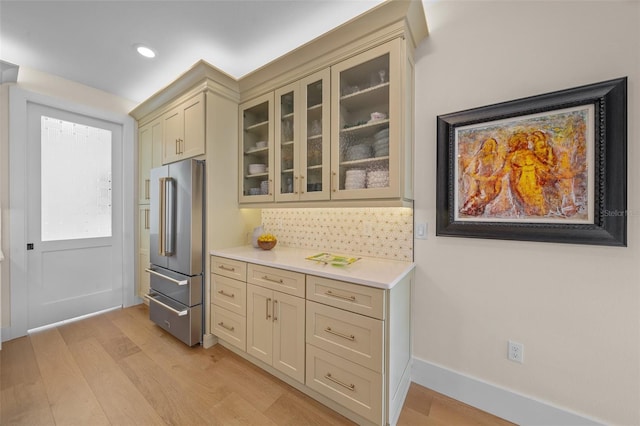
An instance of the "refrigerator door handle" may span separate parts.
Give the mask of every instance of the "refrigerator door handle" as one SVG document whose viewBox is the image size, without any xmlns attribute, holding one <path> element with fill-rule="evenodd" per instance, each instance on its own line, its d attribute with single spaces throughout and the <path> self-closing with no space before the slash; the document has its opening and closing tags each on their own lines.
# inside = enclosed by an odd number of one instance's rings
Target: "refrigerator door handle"
<svg viewBox="0 0 640 426">
<path fill-rule="evenodd" d="M 175 222 L 174 217 L 176 210 L 176 204 L 174 186 L 174 179 L 168 176 L 165 180 L 166 207 L 165 220 L 166 221 L 165 228 L 165 247 L 164 251 L 168 257 L 174 254 L 174 238 L 175 234 L 174 227 Z"/>
<path fill-rule="evenodd" d="M 149 273 L 160 277 L 176 284 L 179 286 L 183 286 L 188 284 L 190 282 L 187 280 L 177 280 L 168 276 L 162 274 L 152 269 L 146 267 L 145 271 Z"/>
<path fill-rule="evenodd" d="M 158 208 L 159 220 L 158 251 L 160 256 L 171 256 L 173 249 L 173 204 L 174 200 L 173 187 L 173 179 L 169 177 L 163 177 L 159 179 L 159 210 Z"/>
</svg>

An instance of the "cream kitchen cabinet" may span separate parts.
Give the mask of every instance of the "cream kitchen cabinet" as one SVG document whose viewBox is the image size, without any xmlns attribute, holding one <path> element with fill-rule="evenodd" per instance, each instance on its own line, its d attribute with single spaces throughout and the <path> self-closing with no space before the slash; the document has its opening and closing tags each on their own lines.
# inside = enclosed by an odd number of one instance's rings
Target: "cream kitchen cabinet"
<svg viewBox="0 0 640 426">
<path fill-rule="evenodd" d="M 273 117 L 273 93 L 269 93 L 241 105 L 239 109 L 239 120 L 240 126 L 239 133 L 240 141 L 239 145 L 240 153 L 239 176 L 239 202 L 269 202 L 274 200 L 274 166 Z"/>
<path fill-rule="evenodd" d="M 412 112 L 406 99 L 411 98 L 413 87 L 405 68 L 402 39 L 395 39 L 332 66 L 331 151 L 331 169 L 332 179 L 331 198 L 336 200 L 359 199 L 411 198 L 411 133 L 407 130 L 412 127 Z"/>
<path fill-rule="evenodd" d="M 247 307 L 248 311 L 247 320 L 248 324 L 247 333 L 247 353 L 298 381 L 304 384 L 305 372 L 305 299 L 248 283 L 247 288 Z"/>
<path fill-rule="evenodd" d="M 413 63 L 405 38 L 397 37 L 334 63 L 304 78 L 283 86 L 241 108 L 241 120 L 245 119 L 241 139 L 241 204 L 259 202 L 282 206 L 313 205 L 324 201 L 327 206 L 351 205 L 360 206 L 407 206 L 413 198 Z M 247 170 L 252 161 L 266 165 L 267 169 L 258 176 Z M 257 109 L 257 101 L 262 105 L 263 114 L 247 113 Z M 262 148 L 255 144 L 255 140 L 268 141 Z"/>
<path fill-rule="evenodd" d="M 406 263 L 363 258 L 349 268 L 330 268 L 303 259 L 311 253 L 301 249 L 278 247 L 276 253 L 240 248 L 213 251 L 219 265 L 212 264 L 212 271 L 223 269 L 227 277 L 245 273 L 242 265 L 246 265 L 246 351 L 237 352 L 299 389 L 360 424 L 384 425 L 396 423 L 410 384 L 411 357 L 411 290 L 414 269 Z M 218 336 L 226 347 L 238 348 L 223 331 Z M 371 281 L 394 284 L 388 287 L 378 287 L 362 284 Z M 221 309 L 217 304 L 211 309 Z"/>
<path fill-rule="evenodd" d="M 303 274 L 254 264 L 247 264 L 247 352 L 251 355 L 300 382 L 304 384 L 305 366 L 305 357 L 304 353 L 305 343 L 305 278 Z"/>
<path fill-rule="evenodd" d="M 163 126 L 163 143 L 162 160 L 163 164 L 169 163 L 196 156 L 201 155 L 205 153 L 205 92 L 198 94 L 176 106 L 167 112 L 162 116 Z"/>
<path fill-rule="evenodd" d="M 211 257 L 211 289 L 210 300 L 211 322 L 210 326 L 212 333 L 222 338 L 242 351 L 246 350 L 247 298 L 246 269 L 245 263 L 217 257 Z"/>
<path fill-rule="evenodd" d="M 330 196 L 329 187 L 330 168 L 329 163 L 330 142 L 329 137 L 330 123 L 329 104 L 330 82 L 330 71 L 328 68 L 275 91 L 275 169 L 275 201 L 328 200 Z"/>
<path fill-rule="evenodd" d="M 138 180 L 139 188 L 138 190 L 139 204 L 150 204 L 150 181 L 149 174 L 151 169 L 162 165 L 162 153 L 163 133 L 162 120 L 159 118 L 140 127 L 138 133 Z"/>
<path fill-rule="evenodd" d="M 138 284 L 137 293 L 141 298 L 149 292 L 150 284 L 150 278 L 145 269 L 149 267 L 150 259 L 149 247 L 150 213 L 149 204 L 140 204 L 138 207 L 138 215 L 139 219 L 138 224 L 138 236 L 139 240 L 138 253 L 138 260 L 139 264 L 138 275 Z"/>
</svg>

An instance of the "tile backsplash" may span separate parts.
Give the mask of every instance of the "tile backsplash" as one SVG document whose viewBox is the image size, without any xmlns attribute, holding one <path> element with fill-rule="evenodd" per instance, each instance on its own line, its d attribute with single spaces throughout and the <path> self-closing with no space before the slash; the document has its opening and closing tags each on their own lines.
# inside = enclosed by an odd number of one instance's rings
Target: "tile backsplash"
<svg viewBox="0 0 640 426">
<path fill-rule="evenodd" d="M 409 208 L 312 208 L 306 209 L 293 208 L 289 209 L 263 209 L 261 215 L 262 222 L 265 232 L 273 233 L 278 238 L 278 243 L 284 246 L 327 251 L 338 254 L 347 254 L 408 261 L 413 261 L 413 211 Z"/>
</svg>

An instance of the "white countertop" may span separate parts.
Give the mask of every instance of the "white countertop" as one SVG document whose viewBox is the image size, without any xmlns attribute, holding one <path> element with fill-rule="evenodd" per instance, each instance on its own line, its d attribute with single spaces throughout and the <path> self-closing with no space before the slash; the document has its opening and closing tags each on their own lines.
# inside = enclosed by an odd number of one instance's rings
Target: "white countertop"
<svg viewBox="0 0 640 426">
<path fill-rule="evenodd" d="M 304 259 L 307 257 L 320 253 L 320 250 L 312 250 L 279 246 L 267 251 L 249 246 L 242 246 L 233 248 L 213 250 L 209 254 L 251 263 L 294 271 L 307 274 L 385 289 L 390 289 L 412 271 L 415 266 L 414 262 L 398 261 L 367 257 L 362 257 L 357 261 L 347 266 L 334 266 Z M 333 253 L 341 255 L 347 255 L 344 253 Z"/>
</svg>

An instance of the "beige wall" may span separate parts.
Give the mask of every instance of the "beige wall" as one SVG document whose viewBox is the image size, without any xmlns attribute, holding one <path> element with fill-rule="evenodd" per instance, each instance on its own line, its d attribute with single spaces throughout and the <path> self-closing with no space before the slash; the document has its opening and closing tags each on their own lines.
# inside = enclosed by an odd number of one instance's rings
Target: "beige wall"
<svg viewBox="0 0 640 426">
<path fill-rule="evenodd" d="M 442 1 L 425 5 L 430 34 L 416 53 L 416 185 L 415 220 L 429 222 L 428 241 L 416 240 L 414 249 L 418 266 L 414 302 L 414 352 L 414 357 L 609 424 L 640 425 L 640 221 L 640 175 L 635 164 L 640 163 L 638 109 L 640 102 L 640 1 L 558 1 L 554 2 L 496 1 Z M 436 121 L 437 115 L 616 78 L 628 75 L 629 158 L 628 179 L 628 248 L 579 245 L 435 237 Z M 525 345 L 525 364 L 519 364 L 506 360 L 507 339 L 517 340 Z"/>
<path fill-rule="evenodd" d="M 137 104 L 126 99 L 93 88 L 32 69 L 20 67 L 17 85 L 22 89 L 59 99 L 72 102 L 92 108 L 120 114 L 127 114 Z M 9 237 L 9 204 L 8 119 L 7 114 L 0 114 L 0 168 L 0 201 L 2 208 L 2 250 L 5 256 L 1 271 L 0 284 L 1 327 L 6 327 L 10 326 L 11 313 L 10 308 L 10 298 Z M 8 84 L 4 84 L 0 92 L 0 104 L 8 106 Z"/>
</svg>

